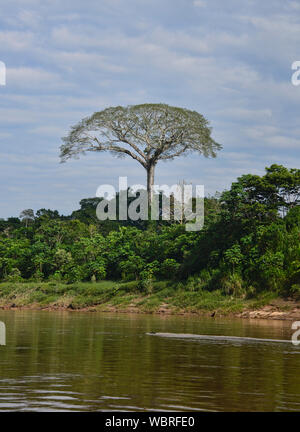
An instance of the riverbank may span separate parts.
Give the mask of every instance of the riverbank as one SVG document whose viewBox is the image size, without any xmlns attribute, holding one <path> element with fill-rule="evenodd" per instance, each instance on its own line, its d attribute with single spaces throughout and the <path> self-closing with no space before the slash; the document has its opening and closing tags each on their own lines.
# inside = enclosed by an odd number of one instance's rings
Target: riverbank
<svg viewBox="0 0 300 432">
<path fill-rule="evenodd" d="M 210 292 L 201 290 L 187 291 L 182 284 L 176 284 L 164 281 L 154 283 L 151 292 L 141 292 L 138 282 L 121 283 L 112 281 L 104 281 L 95 283 L 76 283 L 71 285 L 54 282 L 6 283 L 0 284 L 0 309 L 41 309 L 52 310 L 118 312 L 170 314 L 195 314 L 209 316 L 233 316 L 237 317 L 285 320 L 300 320 L 300 302 L 293 299 L 283 299 L 270 292 L 261 293 L 257 298 L 249 299 L 222 294 L 219 290 Z"/>
</svg>

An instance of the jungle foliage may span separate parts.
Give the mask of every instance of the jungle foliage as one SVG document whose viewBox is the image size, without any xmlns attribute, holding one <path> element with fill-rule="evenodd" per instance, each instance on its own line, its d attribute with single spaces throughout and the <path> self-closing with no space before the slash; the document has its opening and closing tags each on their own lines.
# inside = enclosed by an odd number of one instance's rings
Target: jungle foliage
<svg viewBox="0 0 300 432">
<path fill-rule="evenodd" d="M 263 290 L 286 295 L 300 296 L 300 170 L 286 168 L 280 165 L 271 165 L 263 176 L 247 174 L 232 184 L 231 189 L 213 197 L 205 197 L 205 228 L 198 232 L 186 232 L 184 224 L 177 222 L 135 222 L 101 221 L 97 220 L 95 211 L 99 198 L 84 199 L 80 203 L 81 208 L 68 216 L 62 216 L 57 211 L 41 209 L 34 214 L 31 210 L 24 210 L 19 218 L 0 219 L 0 281 L 23 282 L 54 281 L 69 284 L 87 281 L 92 282 L 104 280 L 135 281 L 135 287 L 145 292 L 152 292 L 155 281 L 172 280 L 184 285 L 188 291 L 215 290 L 234 296 L 254 297 Z"/>
</svg>

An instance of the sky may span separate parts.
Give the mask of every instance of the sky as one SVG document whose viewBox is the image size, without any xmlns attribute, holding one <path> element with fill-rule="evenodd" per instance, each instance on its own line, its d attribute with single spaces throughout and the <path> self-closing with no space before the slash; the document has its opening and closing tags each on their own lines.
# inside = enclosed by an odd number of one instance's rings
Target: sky
<svg viewBox="0 0 300 432">
<path fill-rule="evenodd" d="M 294 168 L 300 167 L 300 86 L 291 85 L 292 63 L 300 60 L 300 1 L 258 0 L 134 0 L 0 0 L 0 60 L 6 64 L 6 86 L 0 86 L 0 217 L 18 216 L 23 209 L 52 208 L 66 215 L 78 208 L 80 199 L 95 196 L 99 184 L 111 184 L 117 186 L 119 176 L 127 176 L 129 184 L 145 184 L 145 171 L 136 161 L 129 159 L 120 160 L 106 153 L 91 153 L 63 164 L 59 164 L 59 148 L 71 127 L 83 118 L 110 106 L 150 103 L 165 103 L 198 111 L 208 119 L 213 129 L 212 137 L 224 147 L 215 160 L 196 155 L 179 158 L 171 162 L 162 162 L 157 166 L 155 183 L 171 185 L 181 181 L 205 186 L 206 193 L 210 194 L 230 188 L 231 183 L 242 174 L 250 173 L 262 175 L 265 167 L 275 163 Z"/>
</svg>

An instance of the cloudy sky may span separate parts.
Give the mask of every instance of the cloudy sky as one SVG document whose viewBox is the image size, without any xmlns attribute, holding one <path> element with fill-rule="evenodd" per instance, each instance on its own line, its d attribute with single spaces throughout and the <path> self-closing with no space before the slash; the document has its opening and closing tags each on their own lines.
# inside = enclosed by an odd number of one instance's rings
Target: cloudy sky
<svg viewBox="0 0 300 432">
<path fill-rule="evenodd" d="M 119 176 L 128 176 L 129 184 L 146 182 L 144 170 L 135 161 L 114 159 L 110 154 L 93 154 L 59 165 L 59 148 L 62 136 L 67 134 L 70 126 L 84 117 L 109 106 L 154 102 L 161 102 L 198 111 L 211 121 L 214 139 L 224 145 L 216 160 L 193 156 L 158 165 L 156 183 L 172 184 L 182 180 L 204 185 L 207 193 L 224 190 L 242 173 L 262 174 L 265 166 L 278 163 L 291 167 L 300 167 L 300 125 L 299 120 L 300 88 L 291 84 L 291 64 L 300 58 L 300 1 L 267 0 L 147 0 L 0 0 L 0 59 L 7 65 L 7 85 L 0 88 L 0 217 L 18 215 L 24 208 L 53 208 L 65 214 L 77 208 L 80 199 L 94 196 L 98 185 L 105 183 L 116 185 Z"/>
</svg>

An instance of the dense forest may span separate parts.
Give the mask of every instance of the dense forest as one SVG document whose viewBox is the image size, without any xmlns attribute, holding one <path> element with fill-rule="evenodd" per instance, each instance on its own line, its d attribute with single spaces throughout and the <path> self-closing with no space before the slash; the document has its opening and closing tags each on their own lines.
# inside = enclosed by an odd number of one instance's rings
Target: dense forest
<svg viewBox="0 0 300 432">
<path fill-rule="evenodd" d="M 232 184 L 231 189 L 215 196 L 205 198 L 205 226 L 200 232 L 186 232 L 184 224 L 175 221 L 137 222 L 99 221 L 95 215 L 99 198 L 83 199 L 80 203 L 81 208 L 68 216 L 62 216 L 57 211 L 42 209 L 35 213 L 31 210 L 24 210 L 19 218 L 0 219 L 0 280 L 13 282 L 32 281 L 54 281 L 68 283 L 89 281 L 110 280 L 136 281 L 141 290 L 150 289 L 153 281 L 170 280 L 188 283 L 190 289 L 221 290 L 225 293 L 237 296 L 254 296 L 263 290 L 273 291 L 283 295 L 300 294 L 300 169 L 286 169 L 280 165 L 271 165 L 263 176 L 249 174 L 242 176 Z"/>
</svg>

